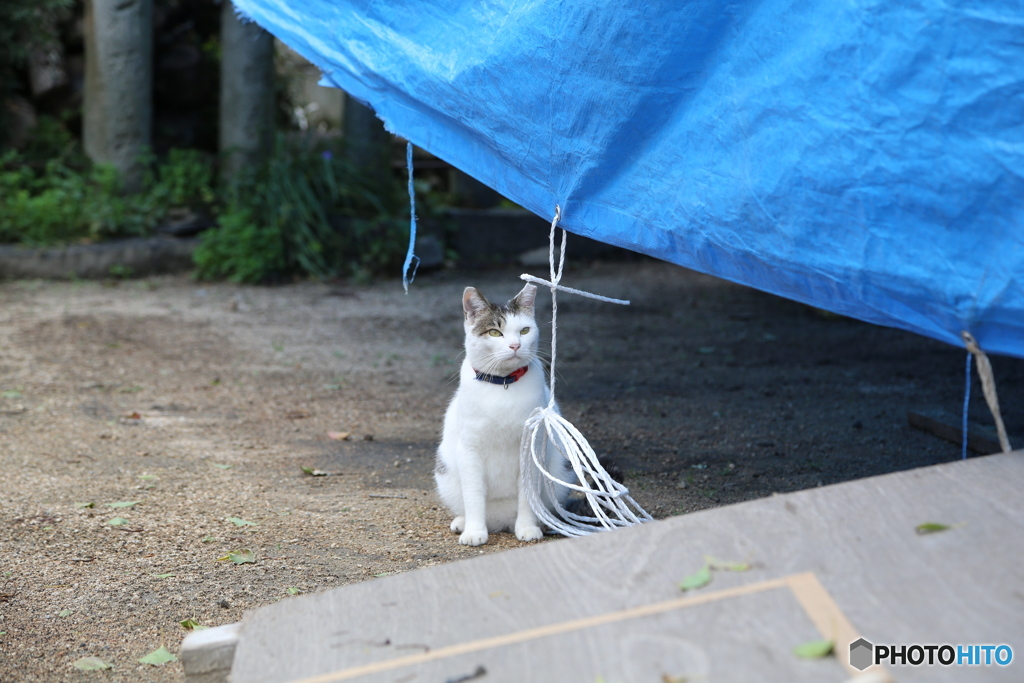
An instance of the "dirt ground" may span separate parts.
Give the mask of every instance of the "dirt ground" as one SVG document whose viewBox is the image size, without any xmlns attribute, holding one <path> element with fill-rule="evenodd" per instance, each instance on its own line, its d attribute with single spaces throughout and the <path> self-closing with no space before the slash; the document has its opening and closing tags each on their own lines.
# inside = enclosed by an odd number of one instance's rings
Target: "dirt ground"
<svg viewBox="0 0 1024 683">
<path fill-rule="evenodd" d="M 200 284 L 181 276 L 115 283 L 22 281 L 0 286 L 0 681 L 110 680 L 115 681 L 181 681 L 180 662 L 154 667 L 137 661 L 162 645 L 177 654 L 188 618 L 208 627 L 238 621 L 246 610 L 304 593 L 520 546 L 512 534 L 495 534 L 483 548 L 460 548 L 432 491 L 432 456 L 461 353 L 461 290 L 474 284 L 493 300 L 519 291 L 518 269 L 472 272 L 448 271 L 422 275 L 405 296 L 396 280 L 367 285 L 305 283 L 271 288 Z M 956 415 L 962 404 L 964 352 L 908 333 L 865 325 L 651 260 L 584 265 L 566 273 L 565 284 L 634 301 L 629 308 L 561 296 L 557 390 L 564 414 L 616 463 L 637 501 L 658 517 L 959 458 L 959 447 L 907 426 L 909 409 L 943 409 Z M 1011 433 L 1023 432 L 1024 362 L 995 357 L 996 378 Z M 97 656 L 114 667 L 102 673 L 80 673 L 72 663 L 84 656 Z M 976 386 L 972 417 L 991 422 Z M 222 557 L 249 548 L 256 562 L 237 564 Z M 350 432 L 348 440 L 332 439 L 328 432 Z M 311 477 L 302 467 L 330 473 Z"/>
</svg>

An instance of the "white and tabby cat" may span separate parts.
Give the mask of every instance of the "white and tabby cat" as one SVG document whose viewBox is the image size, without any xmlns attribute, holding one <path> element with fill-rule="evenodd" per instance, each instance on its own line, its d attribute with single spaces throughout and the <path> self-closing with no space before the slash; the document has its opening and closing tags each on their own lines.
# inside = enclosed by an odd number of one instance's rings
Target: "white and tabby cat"
<svg viewBox="0 0 1024 683">
<path fill-rule="evenodd" d="M 445 416 L 442 439 L 438 450 L 435 477 L 440 497 L 455 516 L 450 529 L 460 534 L 459 544 L 475 546 L 487 543 L 489 532 L 513 530 L 520 541 L 535 541 L 544 535 L 520 488 L 519 467 L 520 447 L 524 423 L 535 408 L 548 405 L 549 395 L 543 365 L 538 355 L 539 332 L 534 315 L 536 287 L 528 284 L 510 301 L 502 305 L 491 304 L 475 287 L 464 290 L 463 301 L 466 356 L 461 366 L 459 386 Z M 566 459 L 549 444 L 547 468 L 550 473 L 564 481 L 574 481 Z M 556 495 L 563 504 L 570 490 L 558 485 Z"/>
</svg>

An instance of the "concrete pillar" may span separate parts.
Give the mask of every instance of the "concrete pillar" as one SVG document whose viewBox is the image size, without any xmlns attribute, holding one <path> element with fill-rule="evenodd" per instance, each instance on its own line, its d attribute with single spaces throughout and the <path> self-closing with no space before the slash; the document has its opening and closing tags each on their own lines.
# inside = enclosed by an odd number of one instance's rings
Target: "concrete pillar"
<svg viewBox="0 0 1024 683">
<path fill-rule="evenodd" d="M 126 192 L 140 189 L 142 176 L 139 156 L 151 141 L 152 97 L 152 0 L 86 0 L 85 25 L 85 80 L 83 122 L 85 151 L 93 161 L 112 164 L 119 170 Z"/>
<path fill-rule="evenodd" d="M 273 143 L 274 121 L 274 58 L 273 37 L 253 22 L 245 22 L 237 17 L 233 4 L 224 0 L 222 7 L 221 41 L 220 148 L 222 156 L 222 176 L 228 177 L 244 166 L 259 162 L 269 151 Z"/>
<path fill-rule="evenodd" d="M 384 127 L 383 123 L 370 108 L 346 94 L 343 112 L 343 133 L 347 154 L 352 163 L 376 183 L 386 183 L 391 172 L 391 136 Z"/>
</svg>

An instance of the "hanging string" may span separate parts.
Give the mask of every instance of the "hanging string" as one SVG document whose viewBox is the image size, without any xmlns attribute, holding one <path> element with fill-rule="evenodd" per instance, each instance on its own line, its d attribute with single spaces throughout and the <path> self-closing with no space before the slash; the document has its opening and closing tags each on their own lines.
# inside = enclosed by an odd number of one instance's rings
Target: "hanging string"
<svg viewBox="0 0 1024 683">
<path fill-rule="evenodd" d="M 962 420 L 962 459 L 967 460 L 968 440 L 968 412 L 971 389 L 971 366 L 972 354 L 968 352 L 966 358 L 966 367 L 965 390 Z"/>
<path fill-rule="evenodd" d="M 410 200 L 410 233 L 408 249 L 403 268 L 403 286 L 406 294 L 408 294 L 409 285 L 414 279 L 420 260 L 414 253 L 417 227 L 415 205 L 415 195 L 413 171 L 413 146 L 411 142 L 407 142 L 406 156 L 408 173 L 408 192 Z"/>
<path fill-rule="evenodd" d="M 1002 418 L 997 395 L 994 377 L 990 360 L 969 332 L 963 331 L 961 335 L 967 349 L 974 357 L 977 370 L 981 382 L 983 394 L 994 419 L 998 435 L 1000 446 L 1003 452 L 1011 452 L 1011 448 Z"/>
<path fill-rule="evenodd" d="M 651 516 L 632 499 L 627 488 L 612 478 L 600 463 L 596 454 L 583 435 L 557 412 L 555 395 L 555 365 L 557 357 L 557 291 L 563 291 L 607 302 L 628 305 L 628 301 L 608 298 L 559 285 L 564 269 L 567 232 L 562 229 L 557 269 L 555 265 L 555 244 L 556 228 L 561 216 L 560 206 L 556 206 L 549 237 L 549 260 L 550 282 L 527 274 L 519 276 L 525 281 L 547 286 L 551 289 L 552 306 L 551 356 L 548 406 L 536 408 L 527 420 L 524 428 L 520 458 L 520 476 L 530 507 L 539 520 L 554 531 L 566 536 L 582 536 L 606 529 L 635 525 L 652 520 Z M 555 486 L 565 487 L 583 494 L 594 516 L 580 515 L 568 511 L 558 502 Z M 549 446 L 556 448 L 572 467 L 579 484 L 570 484 L 552 475 L 546 468 Z"/>
</svg>

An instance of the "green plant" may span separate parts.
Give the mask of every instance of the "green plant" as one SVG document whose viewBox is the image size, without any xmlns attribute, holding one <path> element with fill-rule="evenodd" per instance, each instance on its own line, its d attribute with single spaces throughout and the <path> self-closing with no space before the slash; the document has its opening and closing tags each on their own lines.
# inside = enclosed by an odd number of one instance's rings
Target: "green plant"
<svg viewBox="0 0 1024 683">
<path fill-rule="evenodd" d="M 226 189 L 226 203 L 220 215 L 220 228 L 204 234 L 194 257 L 199 278 L 226 278 L 240 282 L 262 282 L 300 274 L 323 279 L 378 271 L 400 265 L 408 233 L 407 219 L 395 218 L 403 211 L 399 183 L 374 188 L 336 151 L 304 140 L 290 142 L 279 138 L 270 157 L 263 164 L 241 170 Z"/>
<path fill-rule="evenodd" d="M 44 163 L 30 159 L 26 153 L 10 151 L 0 157 L 0 242 L 19 242 L 33 247 L 147 234 L 174 206 L 198 206 L 213 200 L 212 164 L 198 152 L 173 150 L 166 162 L 159 164 L 152 158 L 147 159 L 150 170 L 146 175 L 142 192 L 130 195 L 122 193 L 117 171 L 109 165 L 90 164 L 70 138 L 55 132 L 46 144 L 55 145 L 63 151 Z"/>
</svg>

